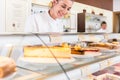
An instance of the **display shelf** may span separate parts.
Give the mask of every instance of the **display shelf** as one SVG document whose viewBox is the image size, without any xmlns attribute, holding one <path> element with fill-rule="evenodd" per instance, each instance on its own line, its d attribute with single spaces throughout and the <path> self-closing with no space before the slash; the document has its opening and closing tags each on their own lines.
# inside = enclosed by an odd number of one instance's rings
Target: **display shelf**
<svg viewBox="0 0 120 80">
<path fill-rule="evenodd" d="M 116 58 L 120 57 L 120 55 L 118 54 L 112 53 L 111 55 L 107 54 L 105 56 L 105 54 L 100 56 L 88 59 L 84 59 L 78 58 L 74 61 L 69 63 L 63 64 L 62 65 L 67 73 L 69 77 L 71 80 L 73 79 L 77 79 L 81 77 L 84 77 L 91 74 L 92 73 L 93 73 L 107 67 L 116 63 L 116 62 Z M 65 76 L 65 75 L 62 70 L 57 64 L 56 62 L 56 65 L 51 64 L 53 65 L 50 64 L 52 63 L 46 64 L 36 65 L 36 67 L 35 66 L 35 64 L 30 66 L 29 64 L 27 65 L 21 65 L 21 63 L 17 66 L 19 66 L 25 69 L 28 69 L 34 72 L 39 73 L 37 72 L 45 74 L 44 77 L 40 78 L 42 77 L 36 77 L 41 80 L 43 79 L 44 80 L 54 80 L 58 78 L 63 80 L 67 80 Z M 108 63 L 105 63 L 111 60 L 114 60 L 115 62 L 113 62 L 109 65 Z M 37 70 L 35 70 L 30 67 L 35 67 L 36 69 Z M 102 64 L 107 64 L 105 65 L 100 65 Z M 40 69 L 41 68 L 43 69 Z"/>
<path fill-rule="evenodd" d="M 50 43 L 50 35 L 57 34 L 55 33 L 35 33 L 10 33 L 12 34 L 7 33 L 5 34 L 0 34 L 0 40 L 1 46 L 0 52 L 4 51 L 6 46 L 6 45 L 11 44 L 10 48 L 10 50 L 12 46 L 12 51 L 7 51 L 9 52 L 6 51 L 7 55 L 9 53 L 10 55 L 8 56 L 12 58 L 16 61 L 17 65 L 17 69 L 16 73 L 12 78 L 12 80 L 69 80 L 66 76 L 64 72 L 60 66 L 56 63 L 46 62 L 48 63 L 39 63 L 19 62 L 21 57 L 23 56 L 23 49 L 24 45 L 31 45 L 42 44 L 42 41 L 36 36 L 40 36 L 45 42 L 46 43 Z M 120 62 L 120 55 L 118 51 L 114 51 L 116 52 L 104 53 L 102 53 L 102 55 L 86 58 L 72 57 L 75 60 L 70 61 L 66 63 L 61 63 L 62 66 L 67 74 L 67 75 L 70 79 L 71 80 L 78 80 L 81 78 L 91 74 L 92 73 L 93 73 L 100 70 L 117 63 Z M 96 33 L 98 34 L 92 33 L 58 33 L 61 34 L 63 42 L 71 42 L 71 43 L 75 41 L 77 42 L 80 34 L 81 35 L 82 35 L 86 38 L 84 39 L 90 40 L 90 39 L 88 36 L 92 37 L 89 35 L 95 35 L 95 37 L 97 37 L 102 38 L 99 36 L 103 36 L 104 38 L 104 34 L 102 33 Z M 111 37 L 110 35 L 112 35 L 112 37 L 113 39 L 113 35 L 116 35 L 115 37 L 115 39 L 117 35 L 119 36 L 119 34 L 112 34 L 113 33 L 107 34 L 110 39 Z M 1 56 L 1 52 L 0 54 Z"/>
</svg>

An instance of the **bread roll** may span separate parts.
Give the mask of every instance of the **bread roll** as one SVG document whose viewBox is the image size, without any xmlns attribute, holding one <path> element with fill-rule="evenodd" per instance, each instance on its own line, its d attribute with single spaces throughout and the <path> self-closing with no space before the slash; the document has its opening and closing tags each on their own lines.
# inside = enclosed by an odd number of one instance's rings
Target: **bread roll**
<svg viewBox="0 0 120 80">
<path fill-rule="evenodd" d="M 15 64 L 14 60 L 11 59 L 7 57 L 1 57 L 0 55 L 0 78 L 2 78 L 14 72 L 15 72 L 16 68 L 16 64 Z"/>
</svg>

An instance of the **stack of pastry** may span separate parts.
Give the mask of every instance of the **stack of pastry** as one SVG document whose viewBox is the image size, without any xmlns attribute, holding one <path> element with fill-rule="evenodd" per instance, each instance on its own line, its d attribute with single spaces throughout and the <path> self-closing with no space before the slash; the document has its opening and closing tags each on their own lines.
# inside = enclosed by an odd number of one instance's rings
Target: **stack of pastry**
<svg viewBox="0 0 120 80">
<path fill-rule="evenodd" d="M 84 52 L 80 50 L 83 48 L 78 44 L 75 44 L 77 45 L 73 45 L 75 46 L 71 48 L 71 53 L 74 54 L 84 54 Z"/>
<path fill-rule="evenodd" d="M 113 44 L 109 43 L 105 43 L 99 42 L 101 43 L 93 43 L 89 44 L 89 46 L 96 47 L 101 47 L 111 49 L 115 49 L 117 46 Z"/>
<path fill-rule="evenodd" d="M 53 57 L 60 58 L 71 58 L 71 50 L 69 46 L 68 48 L 66 44 L 62 44 L 62 46 L 53 46 L 49 47 L 41 46 L 25 46 L 24 49 L 24 56 L 27 57 L 31 57 L 38 58 L 36 57 L 41 58 L 39 57 L 44 58 L 55 58 Z"/>
<path fill-rule="evenodd" d="M 16 71 L 16 65 L 14 61 L 15 60 L 10 59 L 12 58 L 4 57 L 0 56 L 0 78 L 6 77 L 8 75 Z"/>
<path fill-rule="evenodd" d="M 99 52 L 99 49 L 90 47 L 87 47 L 83 48 L 78 44 L 74 46 L 75 47 L 71 49 L 71 53 L 74 54 L 81 54 L 79 55 L 89 54 L 90 53 L 91 54 L 93 52 Z"/>
</svg>

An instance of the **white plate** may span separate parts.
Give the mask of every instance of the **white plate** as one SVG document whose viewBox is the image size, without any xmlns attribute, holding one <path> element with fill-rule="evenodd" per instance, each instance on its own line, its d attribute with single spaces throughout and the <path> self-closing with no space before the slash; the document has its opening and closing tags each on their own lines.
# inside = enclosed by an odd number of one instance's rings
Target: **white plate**
<svg viewBox="0 0 120 80">
<path fill-rule="evenodd" d="M 73 54 L 72 56 L 76 58 L 89 58 L 97 56 L 99 56 L 103 53 L 97 52 L 91 52 L 91 55 L 90 53 L 88 54 L 81 55 Z"/>
</svg>

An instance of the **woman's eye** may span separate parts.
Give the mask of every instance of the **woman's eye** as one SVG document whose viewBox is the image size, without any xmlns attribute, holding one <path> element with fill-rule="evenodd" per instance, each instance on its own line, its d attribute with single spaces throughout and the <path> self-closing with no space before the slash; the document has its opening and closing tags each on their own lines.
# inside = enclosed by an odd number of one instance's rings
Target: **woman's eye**
<svg viewBox="0 0 120 80">
<path fill-rule="evenodd" d="M 66 9 L 69 11 L 70 11 L 71 8 Z"/>
<path fill-rule="evenodd" d="M 62 6 L 63 9 L 67 9 L 68 11 L 72 8 L 67 8 L 66 6 Z"/>
</svg>

